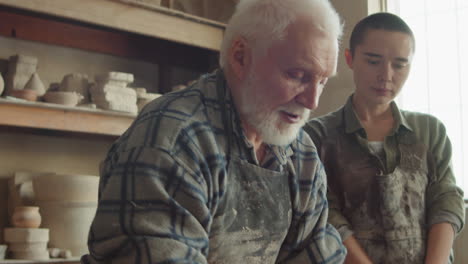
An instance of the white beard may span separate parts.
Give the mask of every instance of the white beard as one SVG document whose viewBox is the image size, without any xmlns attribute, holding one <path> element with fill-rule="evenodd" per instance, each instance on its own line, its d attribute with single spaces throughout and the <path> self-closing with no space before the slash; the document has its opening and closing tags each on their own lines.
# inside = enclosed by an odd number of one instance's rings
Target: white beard
<svg viewBox="0 0 468 264">
<path fill-rule="evenodd" d="M 286 146 L 290 144 L 297 136 L 301 128 L 303 127 L 310 115 L 310 110 L 294 102 L 281 106 L 273 110 L 269 110 L 264 101 L 258 99 L 260 96 L 252 94 L 253 88 L 255 84 L 255 80 L 251 74 L 245 83 L 245 87 L 242 87 L 240 112 L 250 126 L 254 128 L 261 137 L 263 142 L 273 145 Z M 300 116 L 300 122 L 292 124 L 285 122 L 281 119 L 280 112 L 283 111 Z"/>
</svg>

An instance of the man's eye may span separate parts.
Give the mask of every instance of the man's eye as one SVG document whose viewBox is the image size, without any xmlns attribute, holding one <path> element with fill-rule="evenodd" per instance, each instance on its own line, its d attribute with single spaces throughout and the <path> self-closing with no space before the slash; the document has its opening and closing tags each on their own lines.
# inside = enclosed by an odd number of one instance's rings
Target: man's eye
<svg viewBox="0 0 468 264">
<path fill-rule="evenodd" d="M 380 61 L 374 60 L 367 60 L 368 64 L 375 65 L 377 65 L 379 62 Z"/>
<path fill-rule="evenodd" d="M 298 70 L 294 70 L 292 71 L 288 71 L 287 74 L 288 78 L 297 80 L 301 80 L 303 79 L 305 74 L 304 73 L 303 71 Z"/>
</svg>

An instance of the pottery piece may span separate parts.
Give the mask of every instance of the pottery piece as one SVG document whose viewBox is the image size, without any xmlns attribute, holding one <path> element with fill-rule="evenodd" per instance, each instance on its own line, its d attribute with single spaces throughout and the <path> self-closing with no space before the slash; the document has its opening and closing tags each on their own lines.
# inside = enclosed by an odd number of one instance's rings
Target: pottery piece
<svg viewBox="0 0 468 264">
<path fill-rule="evenodd" d="M 61 258 L 68 259 L 72 257 L 72 252 L 69 250 L 61 250 L 59 254 L 60 259 Z"/>
<path fill-rule="evenodd" d="M 31 77 L 37 70 L 38 59 L 35 57 L 18 54 L 9 58 L 8 67 L 7 73 L 5 79 L 5 89 L 6 95 L 10 95 L 11 91 L 16 90 L 22 90 Z"/>
<path fill-rule="evenodd" d="M 24 90 L 32 90 L 36 91 L 37 95 L 40 96 L 44 95 L 46 91 L 46 90 L 43 83 L 39 77 L 39 76 L 37 72 L 35 74 L 34 72 L 30 79 L 26 84 L 24 88 Z"/>
<path fill-rule="evenodd" d="M 97 200 L 93 202 L 79 202 L 57 201 L 39 201 L 36 203 L 40 206 L 43 218 L 43 226 L 50 228 L 50 234 L 49 247 L 65 248 L 70 250 L 73 256 L 81 256 L 88 253 L 87 241 L 89 230 L 97 208 Z"/>
<path fill-rule="evenodd" d="M 97 201 L 99 181 L 99 177 L 87 175 L 67 175 L 50 173 L 37 176 L 33 180 L 33 188 L 35 195 L 36 202 L 39 201 L 87 201 L 85 202 Z M 44 216 L 42 210 L 41 208 L 41 215 Z"/>
<path fill-rule="evenodd" d="M 15 208 L 12 217 L 11 221 L 13 226 L 15 227 L 24 228 L 37 228 L 40 226 L 41 222 L 41 216 L 39 212 L 39 207 L 35 206 L 20 206 Z"/>
<path fill-rule="evenodd" d="M 47 243 L 49 242 L 10 242 L 8 245 L 8 249 L 11 251 L 42 251 L 47 250 Z"/>
<path fill-rule="evenodd" d="M 137 101 L 137 93 L 135 89 L 116 85 L 108 83 L 97 83 L 90 88 L 91 98 L 92 102 L 96 104 L 100 109 L 110 110 L 133 113 L 135 114 L 138 112 Z"/>
<path fill-rule="evenodd" d="M 71 73 L 64 76 L 60 84 L 60 86 L 58 90 L 62 91 L 75 92 L 82 95 L 83 97 L 79 102 L 79 104 L 89 103 L 90 101 L 89 88 L 90 85 L 88 76 L 86 74 L 76 73 Z"/>
<path fill-rule="evenodd" d="M 90 89 L 91 101 L 99 108 L 109 110 L 133 113 L 134 114 L 138 113 L 137 100 L 137 93 L 135 89 L 126 87 L 128 84 L 133 82 L 134 78 L 133 74 L 120 72 L 109 72 L 104 74 L 100 74 L 95 76 L 96 83 L 91 86 Z"/>
<path fill-rule="evenodd" d="M 146 88 L 138 87 L 134 87 L 132 88 L 136 91 L 137 97 L 138 98 L 139 98 L 145 95 L 147 92 Z"/>
<path fill-rule="evenodd" d="M 48 248 L 48 250 L 50 258 L 58 258 L 60 255 L 61 249 L 59 248 Z"/>
<path fill-rule="evenodd" d="M 37 172 L 15 171 L 13 176 L 8 179 L 8 219 L 11 219 L 15 208 L 18 206 L 35 206 L 35 199 L 32 182 L 32 179 L 38 175 L 49 174 L 45 172 Z"/>
<path fill-rule="evenodd" d="M 101 74 L 97 74 L 95 77 L 96 82 L 104 84 L 114 82 L 116 82 L 111 84 L 125 84 L 124 88 L 125 86 L 126 88 L 126 84 L 132 83 L 134 80 L 134 75 L 130 73 L 118 72 L 106 72 L 108 73 Z"/>
<path fill-rule="evenodd" d="M 37 92 L 34 90 L 28 89 L 24 89 L 22 90 L 12 90 L 10 93 L 11 96 L 29 101 L 33 101 L 31 102 L 37 101 L 37 96 L 38 98 Z"/>
<path fill-rule="evenodd" d="M 49 256 L 49 254 L 47 250 L 40 250 L 34 251 L 30 250 L 28 251 L 12 251 L 10 252 L 10 256 L 12 259 L 31 260 L 46 260 L 50 259 Z"/>
<path fill-rule="evenodd" d="M 4 90 L 4 86 L 5 86 L 4 80 L 1 74 L 0 75 L 0 96 L 1 96 Z"/>
<path fill-rule="evenodd" d="M 5 242 L 9 243 L 13 242 L 18 242 L 22 243 L 27 242 L 48 242 L 49 240 L 49 229 L 47 228 L 5 228 L 4 231 L 4 238 Z"/>
<path fill-rule="evenodd" d="M 44 101 L 51 103 L 59 104 L 67 106 L 76 106 L 78 103 L 83 97 L 82 95 L 75 92 L 57 91 L 49 91 L 45 93 L 43 97 Z"/>
<path fill-rule="evenodd" d="M 8 246 L 4 244 L 0 244 L 0 260 L 1 260 L 5 259 L 6 251 L 8 247 L 6 247 Z"/>
</svg>

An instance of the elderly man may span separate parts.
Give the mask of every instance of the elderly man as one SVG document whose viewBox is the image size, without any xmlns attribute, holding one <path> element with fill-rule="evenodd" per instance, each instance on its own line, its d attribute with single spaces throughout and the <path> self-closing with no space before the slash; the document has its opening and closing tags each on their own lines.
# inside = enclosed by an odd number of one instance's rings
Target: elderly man
<svg viewBox="0 0 468 264">
<path fill-rule="evenodd" d="M 227 27 L 220 58 L 221 70 L 201 77 L 197 82 L 187 89 L 165 95 L 147 105 L 128 130 L 111 148 L 102 167 L 99 204 L 89 235 L 90 254 L 81 258 L 84 263 L 342 263 L 346 252 L 337 231 L 327 223 L 326 177 L 312 141 L 302 129 L 311 111 L 317 107 L 319 97 L 329 77 L 335 75 L 341 26 L 338 15 L 327 0 L 246 0 L 240 2 Z"/>
</svg>

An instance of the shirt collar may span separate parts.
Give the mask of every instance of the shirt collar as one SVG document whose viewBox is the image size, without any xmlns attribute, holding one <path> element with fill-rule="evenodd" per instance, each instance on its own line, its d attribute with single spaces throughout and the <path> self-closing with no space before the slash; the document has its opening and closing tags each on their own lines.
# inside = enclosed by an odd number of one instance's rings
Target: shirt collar
<svg viewBox="0 0 468 264">
<path fill-rule="evenodd" d="M 358 118 L 353 106 L 352 102 L 352 98 L 354 94 L 350 95 L 347 100 L 347 101 L 343 108 L 344 112 L 344 119 L 345 129 L 346 133 L 353 133 L 362 129 L 363 128 Z M 392 133 L 393 134 L 397 132 L 403 128 L 412 131 L 411 127 L 409 126 L 408 122 L 394 101 L 392 101 L 390 105 L 394 119 L 395 119 L 396 125 Z"/>
</svg>

